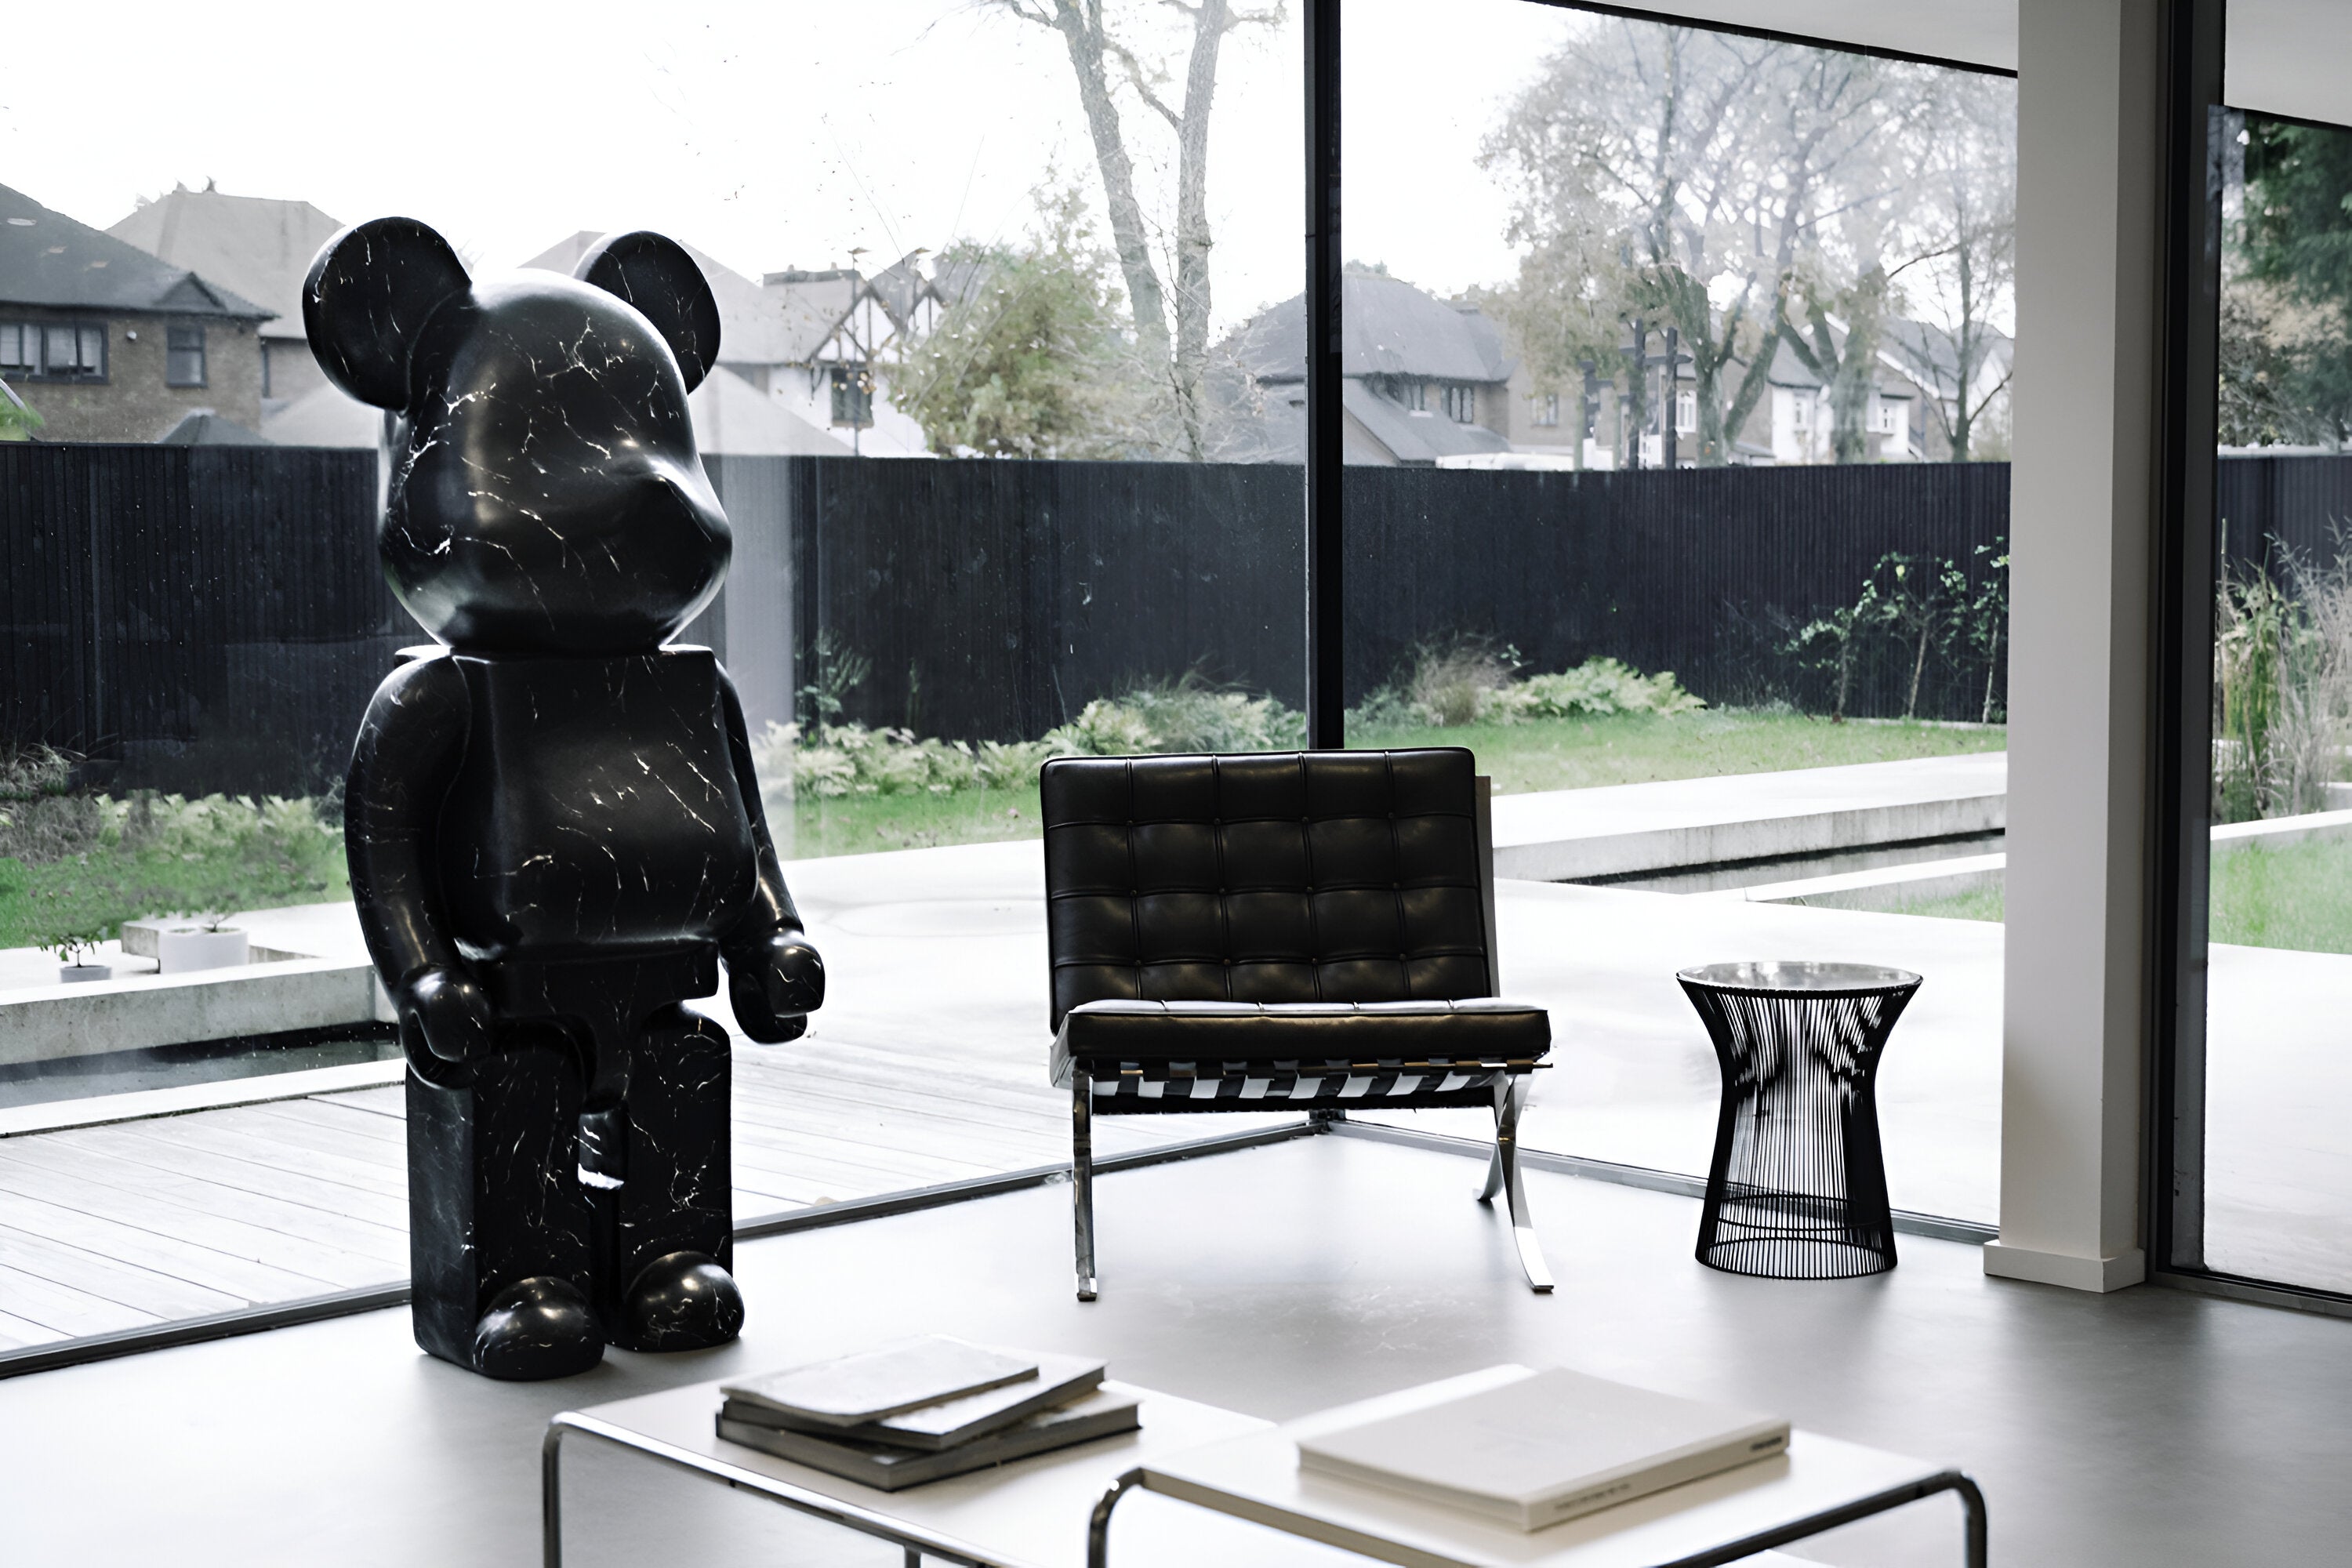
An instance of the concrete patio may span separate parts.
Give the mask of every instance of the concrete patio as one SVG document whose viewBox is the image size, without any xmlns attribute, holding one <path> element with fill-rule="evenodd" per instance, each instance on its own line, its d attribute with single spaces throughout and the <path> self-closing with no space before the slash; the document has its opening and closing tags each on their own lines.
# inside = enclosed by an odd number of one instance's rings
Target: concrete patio
<svg viewBox="0 0 2352 1568">
<path fill-rule="evenodd" d="M 789 879 L 832 973 L 831 998 L 805 1040 L 782 1048 L 738 1046 L 738 1218 L 1035 1169 L 1066 1160 L 1066 1104 L 1045 1080 L 1046 961 L 1040 845 L 1030 840 L 794 862 Z M 400 1280 L 405 1259 L 400 1063 L 386 1060 L 272 1081 L 262 1079 L 0 1111 L 0 1331 L 18 1346 Z M 1718 1083 L 1714 1058 L 1673 973 L 1690 964 L 1751 956 L 1841 959 L 1909 967 L 1927 978 L 1890 1045 L 1879 1087 L 1891 1189 L 1897 1208 L 1990 1227 L 1998 1217 L 2002 929 L 1990 923 L 1505 879 L 1497 886 L 1504 989 L 1552 1010 L 1556 1068 L 1539 1077 L 1524 1135 L 1528 1148 L 1657 1172 L 1704 1173 L 1711 1147 Z M 2212 952 L 2209 1260 L 2229 1271 L 2352 1289 L 2352 1150 L 2342 1134 L 2352 1070 L 2333 1046 L 2352 986 L 2352 958 L 2225 947 Z M 258 942 L 349 963 L 362 953 L 349 906 L 315 906 L 244 916 Z M 1279 1122 L 1281 1117 L 1109 1118 L 1101 1142 L 1112 1154 Z M 1475 1111 L 1392 1114 L 1399 1125 L 1483 1140 L 1492 1129 Z M 1794 800 L 1851 804 L 1851 781 Z M 1592 820 L 1627 826 L 1622 801 Z"/>
</svg>

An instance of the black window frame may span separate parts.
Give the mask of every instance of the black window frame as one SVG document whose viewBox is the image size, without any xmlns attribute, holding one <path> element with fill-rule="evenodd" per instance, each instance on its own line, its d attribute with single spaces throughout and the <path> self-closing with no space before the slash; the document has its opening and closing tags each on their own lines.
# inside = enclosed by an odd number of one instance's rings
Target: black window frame
<svg viewBox="0 0 2352 1568">
<path fill-rule="evenodd" d="M 1461 425 L 1474 425 L 1477 423 L 1477 384 L 1455 382 L 1444 384 L 1443 401 L 1444 412 L 1452 422 Z"/>
<path fill-rule="evenodd" d="M 172 389 L 198 390 L 209 387 L 207 331 L 202 323 L 168 323 L 164 329 L 165 345 L 164 384 Z M 182 356 L 192 352 L 194 357 L 194 374 L 193 379 L 184 378 L 180 373 Z M 193 349 L 182 341 L 193 335 Z"/>
<path fill-rule="evenodd" d="M 101 384 L 110 379 L 111 334 L 105 321 L 77 317 L 64 319 L 12 317 L 0 324 L 23 330 L 31 339 L 29 349 L 20 343 L 20 352 L 32 355 L 26 368 L 0 366 L 0 374 L 7 374 L 21 381 L 65 384 Z M 74 339 L 74 364 L 62 372 L 51 369 L 48 357 L 52 332 L 69 331 Z M 95 368 L 84 370 L 80 363 L 82 353 L 94 340 L 97 351 Z"/>
<path fill-rule="evenodd" d="M 830 424 L 834 426 L 858 429 L 873 427 L 873 385 L 869 367 L 860 364 L 843 363 L 830 366 L 829 383 L 831 402 Z"/>
</svg>

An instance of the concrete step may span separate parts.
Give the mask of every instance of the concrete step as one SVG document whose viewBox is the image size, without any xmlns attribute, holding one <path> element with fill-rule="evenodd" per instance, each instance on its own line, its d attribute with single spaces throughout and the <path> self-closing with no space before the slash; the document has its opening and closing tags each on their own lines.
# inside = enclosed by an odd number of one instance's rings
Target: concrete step
<svg viewBox="0 0 2352 1568">
<path fill-rule="evenodd" d="M 1693 868 L 1822 855 L 1927 841 L 1983 837 L 2006 829 L 2006 752 L 1496 796 L 1494 802 L 1496 875 L 1541 881 L 1620 880 Z"/>
</svg>

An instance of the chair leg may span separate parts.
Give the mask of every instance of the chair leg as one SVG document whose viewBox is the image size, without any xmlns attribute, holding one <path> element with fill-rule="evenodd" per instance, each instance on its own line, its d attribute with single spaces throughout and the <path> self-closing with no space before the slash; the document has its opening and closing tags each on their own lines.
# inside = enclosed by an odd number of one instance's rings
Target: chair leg
<svg viewBox="0 0 2352 1568">
<path fill-rule="evenodd" d="M 1490 1152 L 1490 1160 L 1484 1185 L 1476 1195 L 1476 1201 L 1482 1204 L 1489 1203 L 1502 1189 L 1504 1182 L 1503 1163 L 1499 1141 L 1496 1148 Z"/>
<path fill-rule="evenodd" d="M 1097 1295 L 1095 1257 L 1091 1129 L 1092 1077 L 1082 1068 L 1073 1072 L 1073 1150 L 1072 1176 L 1075 1229 L 1076 1295 L 1080 1301 L 1094 1301 Z"/>
<path fill-rule="evenodd" d="M 1495 1107 L 1497 1140 L 1490 1163 L 1488 1184 L 1479 1201 L 1490 1201 L 1499 1185 L 1506 1195 L 1517 1249 L 1528 1284 L 1537 1293 L 1550 1293 L 1554 1286 L 1529 1215 L 1518 1159 L 1518 1124 L 1526 1093 L 1525 1078 L 1503 1072 L 1496 1076 Z"/>
</svg>

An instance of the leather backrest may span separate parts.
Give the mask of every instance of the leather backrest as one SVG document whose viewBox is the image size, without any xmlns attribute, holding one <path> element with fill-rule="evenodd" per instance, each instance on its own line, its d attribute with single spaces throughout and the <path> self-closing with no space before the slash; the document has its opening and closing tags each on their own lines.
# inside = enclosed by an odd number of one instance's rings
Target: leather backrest
<svg viewBox="0 0 2352 1568">
<path fill-rule="evenodd" d="M 1481 892 L 1472 753 L 1457 747 L 1412 750 L 1053 759 L 1042 774 L 1055 1029 L 1071 1006 L 1103 998 L 1282 1002 L 1457 999 L 1489 994 L 1486 930 Z"/>
</svg>

